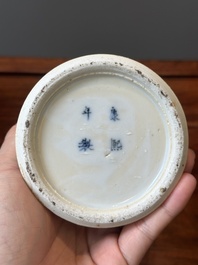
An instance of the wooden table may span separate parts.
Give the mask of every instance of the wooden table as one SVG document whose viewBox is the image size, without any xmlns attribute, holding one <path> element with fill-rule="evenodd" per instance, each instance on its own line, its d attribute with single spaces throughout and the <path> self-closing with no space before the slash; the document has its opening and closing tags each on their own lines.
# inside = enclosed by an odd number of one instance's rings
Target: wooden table
<svg viewBox="0 0 198 265">
<path fill-rule="evenodd" d="M 24 100 L 27 95 L 36 82 L 48 71 L 57 65 L 67 60 L 64 59 L 47 59 L 25 58 L 0 58 L 0 145 L 9 127 L 16 123 L 18 114 Z M 183 212 L 165 229 L 149 250 L 141 264 L 142 265 L 198 265 L 198 259 L 198 190 L 197 188 L 190 202 Z M 159 74 L 171 87 L 179 99 L 183 107 L 186 114 L 189 129 L 190 145 L 198 155 L 198 61 L 182 62 L 176 61 L 143 61 L 143 63 Z M 196 163 L 194 170 L 194 174 L 198 177 L 198 166 Z"/>
</svg>

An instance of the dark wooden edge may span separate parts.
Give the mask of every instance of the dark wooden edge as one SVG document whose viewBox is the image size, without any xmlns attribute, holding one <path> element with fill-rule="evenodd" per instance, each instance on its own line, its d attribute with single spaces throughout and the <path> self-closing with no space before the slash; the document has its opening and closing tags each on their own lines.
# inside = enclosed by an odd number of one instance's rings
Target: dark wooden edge
<svg viewBox="0 0 198 265">
<path fill-rule="evenodd" d="M 28 58 L 8 57 L 0 57 L 0 73 L 15 74 L 44 74 L 51 70 L 51 69 L 64 62 L 68 60 L 69 59 L 63 59 L 36 58 Z"/>
<path fill-rule="evenodd" d="M 69 60 L 68 58 L 29 58 L 7 57 L 0 57 L 0 73 L 15 74 L 44 74 L 49 71 L 53 68 L 62 63 Z M 183 76 L 198 77 L 198 61 L 155 61 L 141 60 L 139 62 L 147 66 L 157 73 L 162 76 L 180 76 L 185 77 Z"/>
</svg>

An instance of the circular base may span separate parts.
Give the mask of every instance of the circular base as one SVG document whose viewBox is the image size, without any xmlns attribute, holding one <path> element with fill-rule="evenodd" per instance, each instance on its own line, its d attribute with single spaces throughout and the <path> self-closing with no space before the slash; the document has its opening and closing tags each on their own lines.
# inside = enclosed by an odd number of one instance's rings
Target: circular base
<svg viewBox="0 0 198 265">
<path fill-rule="evenodd" d="M 27 183 L 42 203 L 56 214 L 65 219 L 81 225 L 93 227 L 107 227 L 118 226 L 138 220 L 148 214 L 164 201 L 175 185 L 180 177 L 185 165 L 188 144 L 186 122 L 182 109 L 175 95 L 162 79 L 146 67 L 130 59 L 112 55 L 91 55 L 69 61 L 55 68 L 38 82 L 25 101 L 18 120 L 16 141 L 18 162 L 23 176 Z"/>
</svg>

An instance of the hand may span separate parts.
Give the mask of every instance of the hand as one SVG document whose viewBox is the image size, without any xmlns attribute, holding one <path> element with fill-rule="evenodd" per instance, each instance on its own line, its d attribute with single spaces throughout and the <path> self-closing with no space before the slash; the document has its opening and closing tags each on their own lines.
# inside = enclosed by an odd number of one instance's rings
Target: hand
<svg viewBox="0 0 198 265">
<path fill-rule="evenodd" d="M 196 180 L 190 173 L 193 167 L 195 156 L 193 151 L 189 151 L 188 159 L 185 171 L 177 186 L 166 201 L 155 211 L 145 218 L 135 223 L 120 228 L 106 229 L 100 229 L 86 228 L 75 225 L 59 218 L 42 206 L 32 193 L 25 183 L 19 171 L 16 159 L 14 138 L 15 132 L 15 126 L 8 133 L 0 150 L 0 246 L 0 264 L 13 265 L 59 265 L 63 264 L 72 265 L 76 264 L 85 265 L 97 264 L 100 265 L 124 265 L 128 264 L 133 265 L 139 263 L 154 240 L 165 227 L 172 221 L 175 216 L 181 212 L 189 200 L 196 186 Z"/>
</svg>

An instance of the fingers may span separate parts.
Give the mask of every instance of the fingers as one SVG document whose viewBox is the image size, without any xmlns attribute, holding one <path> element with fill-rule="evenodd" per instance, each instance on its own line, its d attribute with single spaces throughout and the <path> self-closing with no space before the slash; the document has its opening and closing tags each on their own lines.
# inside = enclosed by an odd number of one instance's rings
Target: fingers
<svg viewBox="0 0 198 265">
<path fill-rule="evenodd" d="M 196 186 L 196 180 L 193 175 L 188 173 L 184 173 L 180 181 L 175 189 L 169 197 L 158 209 L 148 216 L 139 221 L 134 224 L 129 225 L 124 227 L 119 239 L 120 248 L 125 258 L 130 265 L 139 264 L 139 263 L 152 243 L 163 229 L 183 210 L 190 198 Z"/>
<path fill-rule="evenodd" d="M 189 149 L 188 154 L 186 165 L 185 170 L 183 171 L 190 173 L 191 173 L 194 166 L 195 160 L 195 152 L 191 149 Z"/>
<path fill-rule="evenodd" d="M 15 143 L 15 137 L 16 125 L 15 125 L 11 127 L 7 133 L 4 139 L 4 141 L 2 145 L 0 150 L 4 152 L 5 150 L 6 152 L 8 148 L 11 144 L 13 146 Z"/>
<path fill-rule="evenodd" d="M 15 165 L 16 163 L 16 159 L 15 142 L 15 136 L 16 126 L 13 126 L 8 132 L 5 137 L 4 141 L 0 149 L 0 165 L 2 170 L 7 164 L 11 165 L 11 164 Z"/>
</svg>

